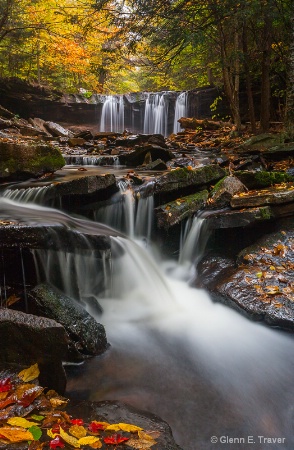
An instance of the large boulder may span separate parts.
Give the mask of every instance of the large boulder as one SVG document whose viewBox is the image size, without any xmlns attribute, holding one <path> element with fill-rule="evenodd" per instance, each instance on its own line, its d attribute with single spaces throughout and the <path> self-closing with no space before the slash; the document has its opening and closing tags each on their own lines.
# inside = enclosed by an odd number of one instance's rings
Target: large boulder
<svg viewBox="0 0 294 450">
<path fill-rule="evenodd" d="M 152 144 L 146 144 L 146 145 L 136 148 L 131 152 L 124 155 L 125 164 L 132 167 L 136 167 L 141 165 L 145 163 L 149 163 L 158 159 L 160 159 L 166 162 L 170 160 L 174 157 L 172 153 L 168 150 L 163 148 L 160 146 Z M 146 161 L 146 154 L 150 155 L 148 161 Z"/>
<path fill-rule="evenodd" d="M 54 122 L 48 121 L 44 123 L 44 126 L 49 133 L 53 136 L 58 137 L 67 137 L 69 138 L 74 136 L 72 132 L 70 130 L 66 129 L 60 125 Z"/>
<path fill-rule="evenodd" d="M 0 339 L 3 344 L 0 354 L 0 368 L 4 369 L 8 366 L 23 367 L 27 367 L 38 362 L 41 372 L 40 382 L 45 386 L 63 393 L 66 385 L 66 378 L 62 363 L 67 357 L 68 349 L 67 335 L 64 328 L 54 320 L 8 309 L 0 309 Z"/>
<path fill-rule="evenodd" d="M 206 282 L 206 287 L 213 290 L 218 298 L 248 315 L 255 320 L 264 321 L 271 325 L 287 329 L 294 330 L 294 306 L 293 283 L 294 252 L 293 245 L 294 235 L 292 218 L 289 228 L 263 237 L 253 245 L 244 249 L 239 255 L 237 262 L 237 267 L 229 272 L 224 276 L 211 284 Z"/>
<path fill-rule="evenodd" d="M 0 178 L 19 179 L 26 179 L 39 176 L 45 173 L 53 172 L 63 167 L 66 164 L 58 148 L 48 144 L 42 144 L 35 142 L 25 142 L 21 143 L 3 142 L 0 142 L 0 152 L 1 156 L 0 167 Z"/>
<path fill-rule="evenodd" d="M 69 358 L 73 360 L 81 360 L 90 356 L 98 355 L 104 352 L 107 348 L 107 342 L 104 327 L 100 324 L 91 316 L 87 312 L 79 303 L 58 292 L 50 286 L 42 284 L 37 286 L 28 293 L 29 305 L 29 312 L 50 318 L 63 325 L 67 333 L 69 344 Z"/>
</svg>

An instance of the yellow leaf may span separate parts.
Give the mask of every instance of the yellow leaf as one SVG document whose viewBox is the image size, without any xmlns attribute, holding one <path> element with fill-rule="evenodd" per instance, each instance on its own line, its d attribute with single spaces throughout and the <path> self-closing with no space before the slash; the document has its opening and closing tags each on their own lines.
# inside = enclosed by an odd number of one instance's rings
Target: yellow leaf
<svg viewBox="0 0 294 450">
<path fill-rule="evenodd" d="M 270 270 L 275 271 L 276 269 L 274 268 L 276 267 L 271 265 L 269 268 Z"/>
<path fill-rule="evenodd" d="M 107 431 L 120 431 L 121 429 L 119 425 L 120 424 L 112 424 L 108 426 L 104 429 Z"/>
<path fill-rule="evenodd" d="M 53 434 L 52 429 L 48 429 L 47 431 L 47 435 L 51 438 L 54 439 L 57 435 L 59 433 L 54 433 Z"/>
<path fill-rule="evenodd" d="M 94 443 L 95 445 L 96 446 L 92 448 L 100 448 L 102 447 L 102 443 L 99 438 L 98 438 L 94 436 L 86 436 L 88 437 L 83 437 L 77 442 L 81 445 L 88 445 L 92 446 Z M 100 447 L 99 445 L 100 443 Z"/>
<path fill-rule="evenodd" d="M 263 274 L 262 272 L 257 272 L 256 275 L 257 278 L 262 278 Z"/>
<path fill-rule="evenodd" d="M 38 425 L 38 423 L 36 422 L 31 422 L 23 418 L 19 417 L 13 417 L 9 419 L 8 418 L 7 422 L 9 425 L 22 427 L 25 428 L 29 428 L 34 425 Z"/>
<path fill-rule="evenodd" d="M 59 434 L 64 441 L 71 445 L 75 448 L 80 448 L 80 445 L 77 439 L 73 437 L 68 434 L 60 427 L 60 429 Z"/>
<path fill-rule="evenodd" d="M 143 439 L 130 438 L 126 443 L 126 445 L 139 450 L 149 449 L 150 448 L 155 444 L 156 444 L 156 441 L 152 441 Z"/>
<path fill-rule="evenodd" d="M 50 398 L 50 402 L 53 408 L 59 407 L 59 406 L 67 404 L 67 400 L 63 400 L 58 398 Z"/>
<path fill-rule="evenodd" d="M 131 432 L 141 431 L 144 430 L 140 427 L 130 424 L 122 423 L 118 423 L 119 426 L 122 431 Z"/>
<path fill-rule="evenodd" d="M 69 428 L 69 432 L 75 437 L 79 439 L 82 438 L 84 438 L 87 434 L 87 430 L 82 426 L 77 425 L 73 425 L 73 426 Z"/>
<path fill-rule="evenodd" d="M 34 440 L 32 433 L 22 428 L 14 427 L 9 427 L 5 426 L 1 428 L 0 429 L 0 434 L 10 441 L 11 442 L 20 442 L 30 440 Z"/>
<path fill-rule="evenodd" d="M 22 379 L 24 382 L 28 382 L 38 378 L 38 377 L 40 373 L 39 369 L 38 364 L 34 364 L 28 368 L 21 371 L 18 375 L 18 377 Z"/>
<path fill-rule="evenodd" d="M 154 438 L 150 435 L 143 431 L 140 431 L 139 429 L 138 434 L 139 438 L 141 439 L 153 441 L 155 444 L 155 442 Z"/>
</svg>

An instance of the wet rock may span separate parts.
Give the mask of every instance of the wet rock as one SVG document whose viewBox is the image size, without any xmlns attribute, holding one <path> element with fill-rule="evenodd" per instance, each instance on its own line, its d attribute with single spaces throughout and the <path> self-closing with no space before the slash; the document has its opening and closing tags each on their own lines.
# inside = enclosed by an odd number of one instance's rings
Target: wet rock
<svg viewBox="0 0 294 450">
<path fill-rule="evenodd" d="M 264 150 L 282 143 L 284 140 L 284 136 L 277 134 L 264 133 L 264 134 L 255 135 L 251 137 L 246 141 L 243 144 L 240 148 L 241 151 L 245 151 L 250 153 Z"/>
<path fill-rule="evenodd" d="M 292 156 L 294 153 L 294 144 L 293 142 L 291 143 L 287 143 L 275 146 L 270 148 L 263 152 L 263 157 L 267 160 L 273 160 L 275 161 L 280 160 L 286 157 Z"/>
<path fill-rule="evenodd" d="M 81 146 L 83 146 L 85 143 L 85 139 L 81 137 L 73 137 L 69 139 L 68 143 L 70 147 Z"/>
<path fill-rule="evenodd" d="M 68 344 L 65 330 L 60 324 L 53 320 L 7 309 L 0 309 L 0 334 L 1 342 L 6 343 L 2 347 L 0 355 L 0 367 L 4 369 L 8 366 L 22 366 L 27 367 L 38 362 L 41 372 L 40 382 L 45 386 L 63 393 L 65 389 L 66 381 L 65 373 L 62 364 L 66 357 L 68 352 Z"/>
<path fill-rule="evenodd" d="M 294 261 L 294 241 L 293 218 L 289 228 L 264 237 L 255 244 L 243 250 L 239 255 L 237 262 L 238 266 L 230 276 L 220 282 L 215 289 L 225 302 L 248 314 L 252 319 L 264 321 L 270 325 L 277 326 L 287 329 L 294 330 L 294 304 L 293 285 L 294 279 L 293 275 Z"/>
<path fill-rule="evenodd" d="M 88 314 L 79 303 L 59 293 L 51 287 L 43 284 L 36 287 L 28 293 L 29 305 L 29 311 L 35 314 L 47 317 L 54 320 L 62 325 L 65 329 L 68 337 L 69 345 L 69 358 L 72 360 L 80 360 L 85 358 L 103 353 L 107 347 L 107 343 L 105 331 L 103 326 L 95 321 L 95 319 Z"/>
<path fill-rule="evenodd" d="M 37 136 L 47 136 L 48 134 L 33 127 L 28 125 L 29 126 L 23 126 L 19 128 L 20 134 L 23 136 L 28 136 L 32 137 Z"/>
<path fill-rule="evenodd" d="M 211 183 L 220 179 L 224 177 L 226 173 L 224 169 L 223 169 L 217 165 L 210 165 L 191 170 L 184 168 L 180 168 L 169 172 L 156 179 L 155 193 L 169 192 L 184 188 L 191 186 L 200 186 Z"/>
<path fill-rule="evenodd" d="M 104 421 L 110 423 L 126 423 L 133 424 L 142 428 L 147 432 L 156 432 L 160 434 L 155 439 L 157 443 L 151 447 L 154 450 L 181 450 L 174 440 L 171 429 L 168 424 L 158 417 L 148 412 L 137 409 L 120 402 L 108 401 L 103 401 L 101 402 L 84 402 L 76 404 L 70 403 L 67 408 L 68 413 L 75 417 L 82 417 L 86 422 L 97 421 Z"/>
<path fill-rule="evenodd" d="M 60 125 L 54 122 L 48 121 L 47 120 L 44 124 L 44 126 L 49 132 L 52 136 L 57 137 L 73 137 L 73 133 L 69 130 L 66 129 Z"/>
<path fill-rule="evenodd" d="M 283 185 L 278 187 L 279 186 L 269 188 L 265 190 L 254 191 L 250 191 L 239 196 L 234 196 L 231 200 L 231 204 L 232 208 L 247 208 L 265 205 L 270 205 L 288 203 L 294 201 L 294 186 L 290 185 L 286 186 Z"/>
<path fill-rule="evenodd" d="M 0 142 L 0 152 L 1 156 L 0 167 L 0 178 L 19 179 L 27 179 L 33 177 L 39 176 L 45 173 L 53 172 L 61 168 L 66 164 L 58 148 L 48 144 L 42 144 L 34 142 L 15 143 L 7 142 Z"/>
<path fill-rule="evenodd" d="M 52 137 L 52 134 L 46 129 L 45 125 L 46 121 L 42 119 L 38 118 L 29 118 L 28 121 L 33 127 L 41 132 L 45 135 L 49 137 Z"/>
<path fill-rule="evenodd" d="M 163 160 L 159 159 L 153 161 L 148 164 L 147 164 L 143 167 L 141 167 L 145 170 L 167 170 L 167 166 L 165 162 Z"/>
<path fill-rule="evenodd" d="M 12 120 L 4 119 L 1 117 L 0 118 L 0 130 L 12 127 L 13 126 L 13 122 Z"/>
<path fill-rule="evenodd" d="M 210 197 L 210 206 L 217 208 L 223 208 L 229 206 L 233 195 L 241 193 L 246 191 L 246 187 L 244 185 L 239 179 L 234 176 L 228 176 L 218 182 L 215 186 Z"/>
<path fill-rule="evenodd" d="M 137 148 L 133 151 L 125 155 L 125 164 L 132 167 L 136 167 L 141 165 L 144 163 L 145 159 L 147 153 L 150 153 L 151 159 L 153 161 L 157 159 L 162 159 L 165 163 L 173 158 L 173 153 L 168 150 L 162 148 L 158 146 L 148 144 L 144 146 Z"/>
<path fill-rule="evenodd" d="M 206 288 L 210 290 L 216 288 L 217 284 L 223 281 L 223 279 L 227 278 L 230 273 L 232 273 L 236 266 L 233 258 L 226 258 L 221 256 L 215 255 L 211 256 L 209 255 L 202 259 L 197 266 L 197 287 Z"/>
<path fill-rule="evenodd" d="M 284 172 L 280 172 L 270 171 L 272 172 L 264 171 L 243 171 L 234 171 L 234 176 L 238 178 L 248 189 L 257 189 L 271 186 L 275 184 L 283 183 L 287 182 L 294 181 L 294 177 L 290 174 Z"/>
<path fill-rule="evenodd" d="M 205 215 L 207 222 L 208 229 L 229 228 L 244 227 L 258 223 L 264 221 L 268 221 L 274 218 L 274 214 L 271 208 L 267 206 L 251 208 L 233 211 L 228 209 L 213 212 L 205 213 Z"/>
<path fill-rule="evenodd" d="M 160 206 L 155 209 L 156 218 L 158 228 L 163 228 L 167 229 L 175 225 L 186 218 L 190 217 L 205 206 L 208 195 L 208 191 L 205 190 L 189 196 L 182 197 L 176 200 Z"/>
</svg>

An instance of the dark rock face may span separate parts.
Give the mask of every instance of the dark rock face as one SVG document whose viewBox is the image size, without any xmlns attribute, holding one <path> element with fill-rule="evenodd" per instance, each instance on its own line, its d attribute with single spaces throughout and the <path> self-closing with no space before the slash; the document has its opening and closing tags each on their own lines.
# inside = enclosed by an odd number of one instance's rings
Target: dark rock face
<svg viewBox="0 0 294 450">
<path fill-rule="evenodd" d="M 66 380 L 65 373 L 61 362 L 66 359 L 68 351 L 68 344 L 65 330 L 60 324 L 53 320 L 7 309 L 0 309 L 0 337 L 3 344 L 0 359 L 0 365 L 2 369 L 8 366 L 17 366 L 27 367 L 37 362 L 40 368 L 41 374 L 40 382 L 44 385 L 61 393 L 65 391 Z"/>
<path fill-rule="evenodd" d="M 158 417 L 145 411 L 142 411 L 126 405 L 120 402 L 108 401 L 104 401 L 102 402 L 83 402 L 75 405 L 72 403 L 68 404 L 67 411 L 74 417 L 82 417 L 87 422 L 94 421 L 105 421 L 109 423 L 126 423 L 133 424 L 151 432 L 157 432 L 161 434 L 155 439 L 157 443 L 151 447 L 155 450 L 181 450 L 174 440 L 171 429 L 168 424 Z M 123 445 L 121 446 L 117 446 L 117 448 L 124 448 L 127 446 Z"/>
<path fill-rule="evenodd" d="M 167 170 L 167 166 L 164 161 L 160 159 L 157 159 L 154 161 L 141 168 L 144 168 L 144 170 Z"/>
<path fill-rule="evenodd" d="M 158 159 L 162 159 L 165 163 L 174 157 L 170 151 L 158 146 L 150 144 L 147 145 L 140 147 L 129 153 L 124 155 L 125 163 L 129 166 L 134 167 L 144 164 L 147 153 L 150 153 L 150 162 Z"/>
<path fill-rule="evenodd" d="M 60 152 L 57 148 L 48 144 L 41 144 L 32 142 L 28 143 L 22 143 L 0 142 L 0 152 L 1 156 L 0 169 L 0 178 L 19 179 L 26 179 L 38 176 L 48 172 L 53 172 L 61 168 L 66 164 Z"/>
<path fill-rule="evenodd" d="M 39 285 L 30 291 L 28 295 L 29 299 L 29 308 L 30 312 L 53 319 L 62 324 L 65 329 L 68 336 L 69 344 L 69 358 L 73 360 L 80 360 L 90 356 L 98 355 L 104 352 L 107 347 L 107 342 L 104 327 L 98 323 L 76 302 L 64 295 L 60 294 L 51 287 L 47 285 Z"/>
<path fill-rule="evenodd" d="M 207 225 L 209 229 L 227 228 L 235 228 L 244 227 L 265 221 L 268 221 L 274 218 L 274 213 L 269 206 L 262 206 L 260 207 L 252 208 L 248 208 L 241 210 L 237 210 L 233 211 L 229 209 L 214 211 L 206 213 L 205 216 L 207 221 Z"/>
<path fill-rule="evenodd" d="M 294 298 L 293 294 L 294 242 L 293 219 L 288 230 L 271 234 L 261 239 L 254 245 L 244 249 L 239 255 L 236 269 L 229 271 L 224 278 L 217 278 L 217 271 L 221 270 L 221 262 L 216 272 L 216 281 L 206 277 L 204 269 L 203 277 L 205 285 L 228 304 L 247 314 L 255 320 L 261 320 L 271 325 L 293 330 L 294 324 Z"/>
</svg>

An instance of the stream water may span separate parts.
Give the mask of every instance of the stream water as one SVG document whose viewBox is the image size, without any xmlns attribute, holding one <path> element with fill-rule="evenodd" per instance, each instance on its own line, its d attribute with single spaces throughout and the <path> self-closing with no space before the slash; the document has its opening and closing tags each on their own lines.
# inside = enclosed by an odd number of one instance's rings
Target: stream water
<svg viewBox="0 0 294 450">
<path fill-rule="evenodd" d="M 132 239 L 125 238 L 103 225 L 71 217 L 59 211 L 31 204 L 22 204 L 4 198 L 0 199 L 0 217 L 18 219 L 28 223 L 59 223 L 80 233 L 97 234 L 105 232 L 112 237 L 111 279 L 104 292 L 99 291 L 91 252 L 80 257 L 78 249 L 73 249 L 71 254 L 75 260 L 79 291 L 96 298 L 104 312 L 95 318 L 104 324 L 111 347 L 104 355 L 88 361 L 81 366 L 67 368 L 69 377 L 67 395 L 78 399 L 103 400 L 121 400 L 134 406 L 157 414 L 171 425 L 176 440 L 184 450 L 271 448 L 293 449 L 294 390 L 293 381 L 294 357 L 293 340 L 291 336 L 250 321 L 222 304 L 213 303 L 205 291 L 189 287 L 189 280 L 193 274 L 194 261 L 198 257 L 204 242 L 203 223 L 196 218 L 182 238 L 180 261 L 167 261 L 151 242 L 150 198 L 144 205 L 135 207 L 129 192 L 124 192 L 122 186 L 121 217 L 112 226 L 119 227 L 119 223 L 124 223 L 123 231 L 130 234 Z M 65 287 L 69 285 L 72 275 L 65 259 L 43 252 L 42 259 L 50 274 L 49 281 L 54 284 L 55 274 L 63 278 Z M 271 444 L 264 438 L 281 438 L 285 441 L 280 444 Z M 96 217 L 109 223 L 106 211 L 99 211 Z M 212 443 L 211 436 L 217 437 L 218 443 Z M 139 216 L 147 226 L 141 226 Z M 231 445 L 229 438 L 236 439 Z"/>
</svg>

